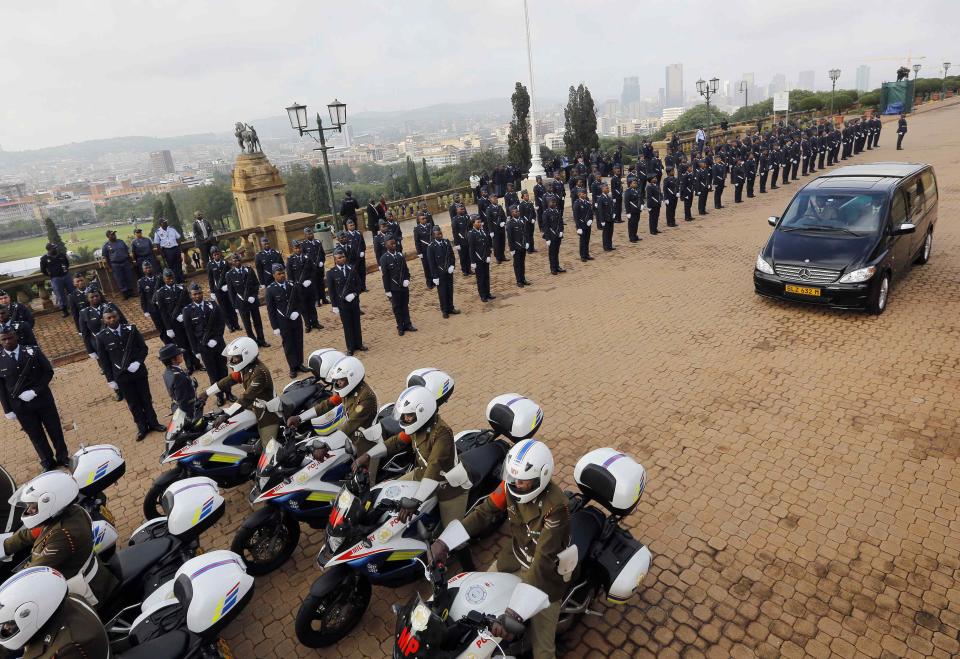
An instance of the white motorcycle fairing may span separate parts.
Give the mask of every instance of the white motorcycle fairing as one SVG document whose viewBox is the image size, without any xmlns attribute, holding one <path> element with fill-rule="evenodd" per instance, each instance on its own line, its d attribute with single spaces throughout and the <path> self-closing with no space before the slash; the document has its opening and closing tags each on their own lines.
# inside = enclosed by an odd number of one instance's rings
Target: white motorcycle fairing
<svg viewBox="0 0 960 659">
<path fill-rule="evenodd" d="M 334 456 L 321 461 L 311 459 L 297 472 L 272 488 L 261 493 L 252 503 L 260 503 L 300 491 L 311 491 L 306 500 L 313 501 L 333 502 L 342 487 L 337 483 L 333 483 L 323 480 L 325 475 L 331 468 L 351 460 L 351 458 L 342 447 L 328 451 Z"/>
<path fill-rule="evenodd" d="M 178 461 L 183 458 L 202 453 L 212 453 L 210 460 L 216 462 L 233 463 L 238 462 L 247 456 L 248 452 L 240 446 L 226 445 L 226 439 L 240 431 L 246 430 L 256 425 L 256 416 L 252 410 L 244 410 L 229 418 L 224 424 L 216 428 L 212 428 L 195 440 L 184 446 L 164 459 L 162 463 L 169 463 Z"/>
</svg>

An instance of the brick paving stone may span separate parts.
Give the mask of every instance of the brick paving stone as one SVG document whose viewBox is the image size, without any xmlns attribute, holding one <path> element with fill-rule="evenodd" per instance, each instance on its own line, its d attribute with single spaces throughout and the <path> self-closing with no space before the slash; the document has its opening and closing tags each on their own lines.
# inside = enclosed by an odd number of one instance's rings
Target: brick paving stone
<svg viewBox="0 0 960 659">
<path fill-rule="evenodd" d="M 640 596 L 619 609 L 596 603 L 604 618 L 588 617 L 562 640 L 563 657 L 612 656 L 615 650 L 634 656 L 949 656 L 957 654 L 960 623 L 960 446 L 956 434 L 960 398 L 960 236 L 959 105 L 915 115 L 901 158 L 934 163 L 939 179 L 939 217 L 932 261 L 894 286 L 888 311 L 880 317 L 768 301 L 754 295 L 749 270 L 769 230 L 765 217 L 781 213 L 799 182 L 630 246 L 618 227 L 617 252 L 580 265 L 574 240 L 565 240 L 561 258 L 569 273 L 555 278 L 547 273 L 545 253 L 528 258 L 529 289 L 515 289 L 509 264 L 493 268 L 494 303 L 480 304 L 471 280 L 457 277 L 455 299 L 465 314 L 443 321 L 434 295 L 414 276 L 411 313 L 420 333 L 396 338 L 388 301 L 375 291 L 363 297 L 368 380 L 385 404 L 397 395 L 409 370 L 430 365 L 445 369 L 457 378 L 457 391 L 442 413 L 455 430 L 482 427 L 485 404 L 496 394 L 517 390 L 540 402 L 546 414 L 540 437 L 554 448 L 559 482 L 571 488 L 573 465 L 587 448 L 611 445 L 635 455 L 647 468 L 647 492 L 626 524 L 656 557 Z M 381 657 L 389 653 L 394 620 L 390 605 L 408 600 L 424 584 L 376 591 L 366 620 L 344 643 L 319 653 L 296 644 L 292 618 L 318 571 L 313 563 L 323 532 L 306 529 L 289 564 L 258 581 L 254 601 L 224 633 L 238 657 Z M 110 441 L 124 449 L 128 474 L 107 493 L 123 538 L 139 524 L 142 495 L 161 468 L 159 434 L 134 444 L 135 428 L 124 405 L 113 401 L 94 365 L 86 359 L 57 367 L 53 387 L 70 444 Z M 202 539 L 205 549 L 226 547 L 249 508 L 243 487 L 225 491 L 228 512 Z M 4 426 L 4 464 L 21 483 L 37 469 L 25 437 L 10 423 Z M 326 329 L 305 336 L 306 350 L 342 346 L 342 330 L 328 310 L 319 310 Z M 155 356 L 160 342 L 151 338 L 147 364 L 158 411 L 168 405 Z M 892 149 L 893 127 L 886 123 L 878 151 L 866 152 L 854 162 L 901 159 Z M 264 356 L 278 384 L 286 383 L 282 352 L 276 344 Z M 497 534 L 477 544 L 478 565 L 491 562 L 501 539 Z"/>
</svg>

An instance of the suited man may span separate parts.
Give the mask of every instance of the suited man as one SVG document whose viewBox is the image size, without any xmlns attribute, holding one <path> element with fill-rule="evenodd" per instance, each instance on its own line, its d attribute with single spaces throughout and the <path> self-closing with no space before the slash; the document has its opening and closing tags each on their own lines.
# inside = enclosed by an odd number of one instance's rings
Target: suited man
<svg viewBox="0 0 960 659">
<path fill-rule="evenodd" d="M 269 238 L 265 236 L 260 238 L 260 250 L 255 257 L 255 263 L 256 273 L 261 287 L 269 286 L 273 282 L 272 267 L 275 264 L 283 264 L 283 258 L 281 253 L 277 250 L 271 248 Z"/>
<path fill-rule="evenodd" d="M 334 249 L 334 256 L 335 266 L 326 273 L 326 283 L 329 293 L 332 312 L 340 317 L 343 327 L 347 353 L 352 356 L 356 351 L 364 351 L 368 349 L 363 343 L 360 319 L 359 296 L 361 292 L 359 280 L 354 270 L 347 262 L 347 253 L 340 247 Z"/>
<path fill-rule="evenodd" d="M 195 283 L 190 286 L 191 302 L 183 309 L 184 325 L 192 355 L 201 361 L 207 373 L 211 385 L 227 376 L 227 362 L 222 353 L 225 347 L 224 333 L 226 324 L 219 305 L 211 300 L 204 300 L 201 287 Z M 224 395 L 220 392 L 217 399 L 220 406 L 224 404 Z"/>
<path fill-rule="evenodd" d="M 289 369 L 289 376 L 294 379 L 299 372 L 307 372 L 303 362 L 303 322 L 296 297 L 296 287 L 286 279 L 286 270 L 284 264 L 273 264 L 272 273 L 274 280 L 267 288 L 265 295 L 269 321 L 275 335 L 280 336 L 284 353 Z"/>
<path fill-rule="evenodd" d="M 684 221 L 693 221 L 692 211 L 692 205 L 694 196 L 696 175 L 694 171 L 692 162 L 684 164 L 684 170 L 680 178 L 680 197 L 683 202 L 684 212 Z"/>
<path fill-rule="evenodd" d="M 646 204 L 648 211 L 649 232 L 652 236 L 660 233 L 658 229 L 659 214 L 662 201 L 662 194 L 655 174 L 651 174 L 648 178 L 648 183 L 646 187 Z"/>
<path fill-rule="evenodd" d="M 433 239 L 428 249 L 427 257 L 430 261 L 431 271 L 434 275 L 433 284 L 437 287 L 440 307 L 443 317 L 447 318 L 452 314 L 460 314 L 459 310 L 454 306 L 453 299 L 454 286 L 453 281 L 453 275 L 455 268 L 455 249 L 449 240 L 443 238 L 442 230 L 439 225 L 433 225 Z"/>
<path fill-rule="evenodd" d="M 263 336 L 263 322 L 260 318 L 260 300 L 257 296 L 259 289 L 257 277 L 251 269 L 241 263 L 239 254 L 234 254 L 230 259 L 230 270 L 227 274 L 227 289 L 240 315 L 240 319 L 243 323 L 243 329 L 250 338 L 257 342 L 260 347 L 264 348 L 270 345 Z"/>
<path fill-rule="evenodd" d="M 236 310 L 231 297 L 227 283 L 227 275 L 230 269 L 230 264 L 224 257 L 219 247 L 215 246 L 210 249 L 211 259 L 207 265 L 208 285 L 212 295 L 211 299 L 215 299 L 224 318 L 227 328 L 231 331 L 238 331 L 240 326 Z"/>
<path fill-rule="evenodd" d="M 126 323 L 125 317 L 116 305 L 104 299 L 100 290 L 96 284 L 92 284 L 86 289 L 87 305 L 80 313 L 81 334 L 89 357 L 93 359 L 97 359 L 96 335 L 102 328 L 102 316 L 108 310 L 114 310 L 118 312 L 122 323 Z"/>
<path fill-rule="evenodd" d="M 708 168 L 706 159 L 701 159 L 698 163 L 699 168 L 697 171 L 696 186 L 696 190 L 698 201 L 698 215 L 704 215 L 708 214 L 706 207 L 708 194 L 709 194 L 712 175 L 712 171 Z"/>
<path fill-rule="evenodd" d="M 16 333 L 12 327 L 4 326 L 0 330 L 0 402 L 7 421 L 19 421 L 22 430 L 27 434 L 40 460 L 41 468 L 45 471 L 70 464 L 70 454 L 65 442 L 59 414 L 49 385 L 53 376 L 53 367 L 38 346 L 20 346 Z M 8 446 L 5 450 L 9 452 L 15 450 Z"/>
<path fill-rule="evenodd" d="M 396 241 L 391 235 L 386 242 L 386 251 L 380 260 L 380 271 L 385 294 L 389 298 L 396 322 L 398 335 L 402 336 L 408 331 L 418 331 L 410 320 L 409 305 L 409 294 L 410 274 L 404 255 L 397 251 Z"/>
<path fill-rule="evenodd" d="M 610 186 L 603 183 L 600 187 L 600 193 L 594 201 L 594 213 L 602 233 L 602 247 L 604 251 L 614 251 L 612 241 L 614 227 L 613 202 L 610 193 Z"/>
<path fill-rule="evenodd" d="M 115 311 L 109 310 L 103 316 L 104 327 L 97 335 L 97 350 L 100 366 L 111 388 L 121 393 L 138 428 L 136 441 L 142 441 L 148 432 L 153 431 L 163 432 L 166 428 L 159 423 L 152 401 L 145 361 L 148 351 L 144 339 L 135 325 L 120 323 L 119 315 Z"/>
<path fill-rule="evenodd" d="M 542 232 L 543 228 L 542 224 L 543 214 L 546 208 L 544 197 L 547 193 L 547 189 L 542 180 L 542 176 L 538 175 L 536 178 L 536 183 L 534 187 L 534 202 L 536 213 L 537 226 Z"/>
<path fill-rule="evenodd" d="M 186 351 L 185 361 L 191 373 L 201 368 L 201 364 L 190 349 L 190 345 L 184 324 L 183 309 L 189 302 L 189 296 L 184 285 L 175 282 L 175 275 L 172 270 L 166 269 L 163 273 L 163 284 L 154 292 L 154 302 L 161 316 L 168 342 L 174 343 Z"/>
<path fill-rule="evenodd" d="M 10 311 L 8 305 L 0 305 L 0 326 L 8 326 L 13 328 L 17 334 L 18 338 L 18 342 L 22 345 L 39 345 L 32 329 L 27 323 L 21 321 L 10 321 Z"/>
<path fill-rule="evenodd" d="M 202 263 L 202 267 L 205 269 L 210 258 L 209 254 L 211 249 L 216 243 L 216 236 L 213 228 L 209 221 L 205 218 L 202 211 L 198 210 L 194 212 L 193 233 L 195 244 L 199 251 Z"/>
<path fill-rule="evenodd" d="M 459 252 L 459 256 L 461 271 L 464 276 L 469 276 L 471 273 L 470 263 L 471 264 L 469 245 L 469 234 L 472 228 L 472 222 L 464 205 L 458 205 L 456 214 L 451 223 L 451 230 L 453 234 L 453 241 Z"/>
<path fill-rule="evenodd" d="M 346 190 L 344 199 L 341 204 L 340 214 L 344 221 L 351 219 L 356 223 L 357 219 L 357 212 L 359 209 L 359 203 L 352 195 L 352 191 Z"/>
<path fill-rule="evenodd" d="M 319 323 L 312 293 L 313 282 L 307 279 L 306 275 L 311 266 L 302 252 L 301 241 L 295 240 L 292 245 L 293 253 L 288 257 L 286 265 L 287 278 L 296 288 L 296 298 L 299 312 L 303 319 L 306 333 L 310 333 L 314 328 L 321 330 L 323 326 Z"/>
<path fill-rule="evenodd" d="M 490 291 L 490 267 L 492 246 L 490 234 L 483 225 L 483 221 L 479 215 L 474 215 L 473 220 L 473 228 L 469 234 L 468 240 L 471 268 L 476 277 L 476 282 L 481 301 L 486 302 L 495 298 Z"/>
<path fill-rule="evenodd" d="M 548 260 L 551 274 L 555 275 L 566 271 L 559 263 L 559 253 L 563 235 L 564 221 L 557 204 L 558 200 L 555 195 L 546 196 L 547 208 L 544 213 L 542 236 L 548 248 Z"/>
<path fill-rule="evenodd" d="M 506 245 L 505 233 L 506 215 L 504 210 L 498 202 L 498 198 L 496 194 L 491 194 L 488 198 L 489 203 L 486 208 L 484 213 L 485 221 L 485 227 L 492 242 L 493 252 L 498 264 L 506 260 L 505 251 L 505 243 Z"/>
<path fill-rule="evenodd" d="M 902 150 L 902 141 L 907 132 L 907 121 L 904 113 L 901 113 L 898 120 L 897 135 L 897 150 Z"/>
<path fill-rule="evenodd" d="M 428 254 L 428 249 L 432 240 L 432 232 L 433 224 L 427 222 L 427 215 L 421 210 L 417 215 L 417 224 L 414 228 L 413 232 L 416 251 L 417 255 L 422 267 L 428 289 L 432 289 L 434 285 L 432 273 L 430 267 L 430 260 L 427 258 Z"/>
<path fill-rule="evenodd" d="M 735 203 L 742 203 L 742 194 L 744 185 L 746 181 L 746 170 L 745 170 L 742 158 L 738 157 L 734 166 L 731 171 L 731 176 L 734 187 L 735 199 Z"/>
<path fill-rule="evenodd" d="M 304 228 L 304 238 L 301 242 L 302 253 L 307 259 L 310 266 L 305 275 L 305 281 L 310 281 L 313 288 L 312 297 L 318 307 L 329 302 L 325 286 L 326 282 L 324 272 L 326 255 L 321 241 L 314 238 L 314 229 L 308 226 Z"/>
<path fill-rule="evenodd" d="M 384 218 L 382 217 L 380 208 L 372 197 L 365 208 L 367 219 L 367 227 L 371 234 L 371 235 L 375 235 L 378 229 L 379 221 Z"/>
<path fill-rule="evenodd" d="M 135 237 L 131 244 L 131 249 L 136 266 L 136 272 L 143 272 L 142 264 L 149 261 L 155 273 L 160 271 L 159 263 L 154 253 L 154 245 L 151 239 L 143 236 L 143 230 L 139 227 L 134 230 Z"/>
<path fill-rule="evenodd" d="M 542 223 L 538 221 L 536 208 L 529 198 L 529 192 L 525 190 L 521 193 L 521 199 L 519 205 L 520 217 L 524 218 L 525 232 L 527 248 L 527 253 L 536 253 L 534 238 L 535 228 Z"/>
<path fill-rule="evenodd" d="M 587 198 L 587 191 L 581 187 L 578 191 L 578 198 L 573 205 L 573 214 L 577 233 L 579 236 L 579 249 L 581 261 L 585 262 L 594 258 L 589 254 L 589 245 L 591 229 L 593 222 L 593 206 Z"/>
<path fill-rule="evenodd" d="M 525 279 L 525 258 L 528 244 L 526 240 L 526 219 L 521 216 L 519 207 L 515 205 L 510 208 L 510 215 L 507 219 L 505 230 L 507 246 L 513 261 L 514 272 L 517 286 L 521 288 L 531 283 Z"/>
<path fill-rule="evenodd" d="M 143 274 L 138 281 L 138 290 L 141 310 L 145 318 L 150 319 L 164 343 L 170 343 L 171 339 L 167 336 L 163 318 L 154 298 L 156 292 L 163 284 L 162 277 L 154 272 L 151 262 L 143 261 L 142 268 Z"/>
</svg>

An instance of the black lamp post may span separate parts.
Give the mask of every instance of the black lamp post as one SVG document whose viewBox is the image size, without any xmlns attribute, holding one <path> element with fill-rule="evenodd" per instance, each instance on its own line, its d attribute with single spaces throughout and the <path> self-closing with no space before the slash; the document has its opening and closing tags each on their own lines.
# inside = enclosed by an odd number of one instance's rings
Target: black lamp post
<svg viewBox="0 0 960 659">
<path fill-rule="evenodd" d="M 918 63 L 912 66 L 912 68 L 914 72 L 914 80 L 916 80 L 920 69 L 922 65 Z"/>
<path fill-rule="evenodd" d="M 951 63 L 946 61 L 943 64 L 943 75 L 941 95 L 941 101 L 945 99 L 946 85 L 946 79 Z"/>
<path fill-rule="evenodd" d="M 748 96 L 749 86 L 747 80 L 742 80 L 739 84 L 739 90 L 744 96 L 744 105 L 745 107 L 749 105 Z"/>
<path fill-rule="evenodd" d="M 707 121 L 708 125 L 707 134 L 709 140 L 711 122 L 710 107 L 710 98 L 717 93 L 719 85 L 719 79 L 715 77 L 706 82 L 701 78 L 696 83 L 696 87 L 699 94 L 705 98 L 707 109 Z"/>
<path fill-rule="evenodd" d="M 831 95 L 830 108 L 830 112 L 832 116 L 834 113 L 834 101 L 836 82 L 840 75 L 841 71 L 838 69 L 830 69 L 829 72 L 829 76 L 831 80 L 832 84 Z"/>
<path fill-rule="evenodd" d="M 342 229 L 342 222 L 337 214 L 334 199 L 334 190 L 331 177 L 327 153 L 329 149 L 325 140 L 325 131 L 331 131 L 342 132 L 342 128 L 346 121 L 346 105 L 335 99 L 327 105 L 332 127 L 323 127 L 319 111 L 316 115 L 316 128 L 308 128 L 307 107 L 296 103 L 286 109 L 292 128 L 298 131 L 300 136 L 308 134 L 321 145 L 315 149 L 321 151 L 328 185 L 328 195 L 330 207 L 330 212 L 337 230 Z"/>
</svg>

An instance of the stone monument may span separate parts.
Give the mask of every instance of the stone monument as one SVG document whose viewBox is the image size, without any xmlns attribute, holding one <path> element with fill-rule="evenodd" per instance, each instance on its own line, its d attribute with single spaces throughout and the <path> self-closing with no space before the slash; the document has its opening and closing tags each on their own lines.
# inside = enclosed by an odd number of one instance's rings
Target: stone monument
<svg viewBox="0 0 960 659">
<path fill-rule="evenodd" d="M 285 185 L 278 170 L 268 159 L 262 151 L 255 129 L 247 124 L 236 122 L 235 132 L 241 152 L 237 157 L 232 176 L 232 190 L 240 224 L 242 229 L 261 227 L 272 224 L 275 217 L 289 214 L 285 194 Z"/>
</svg>

